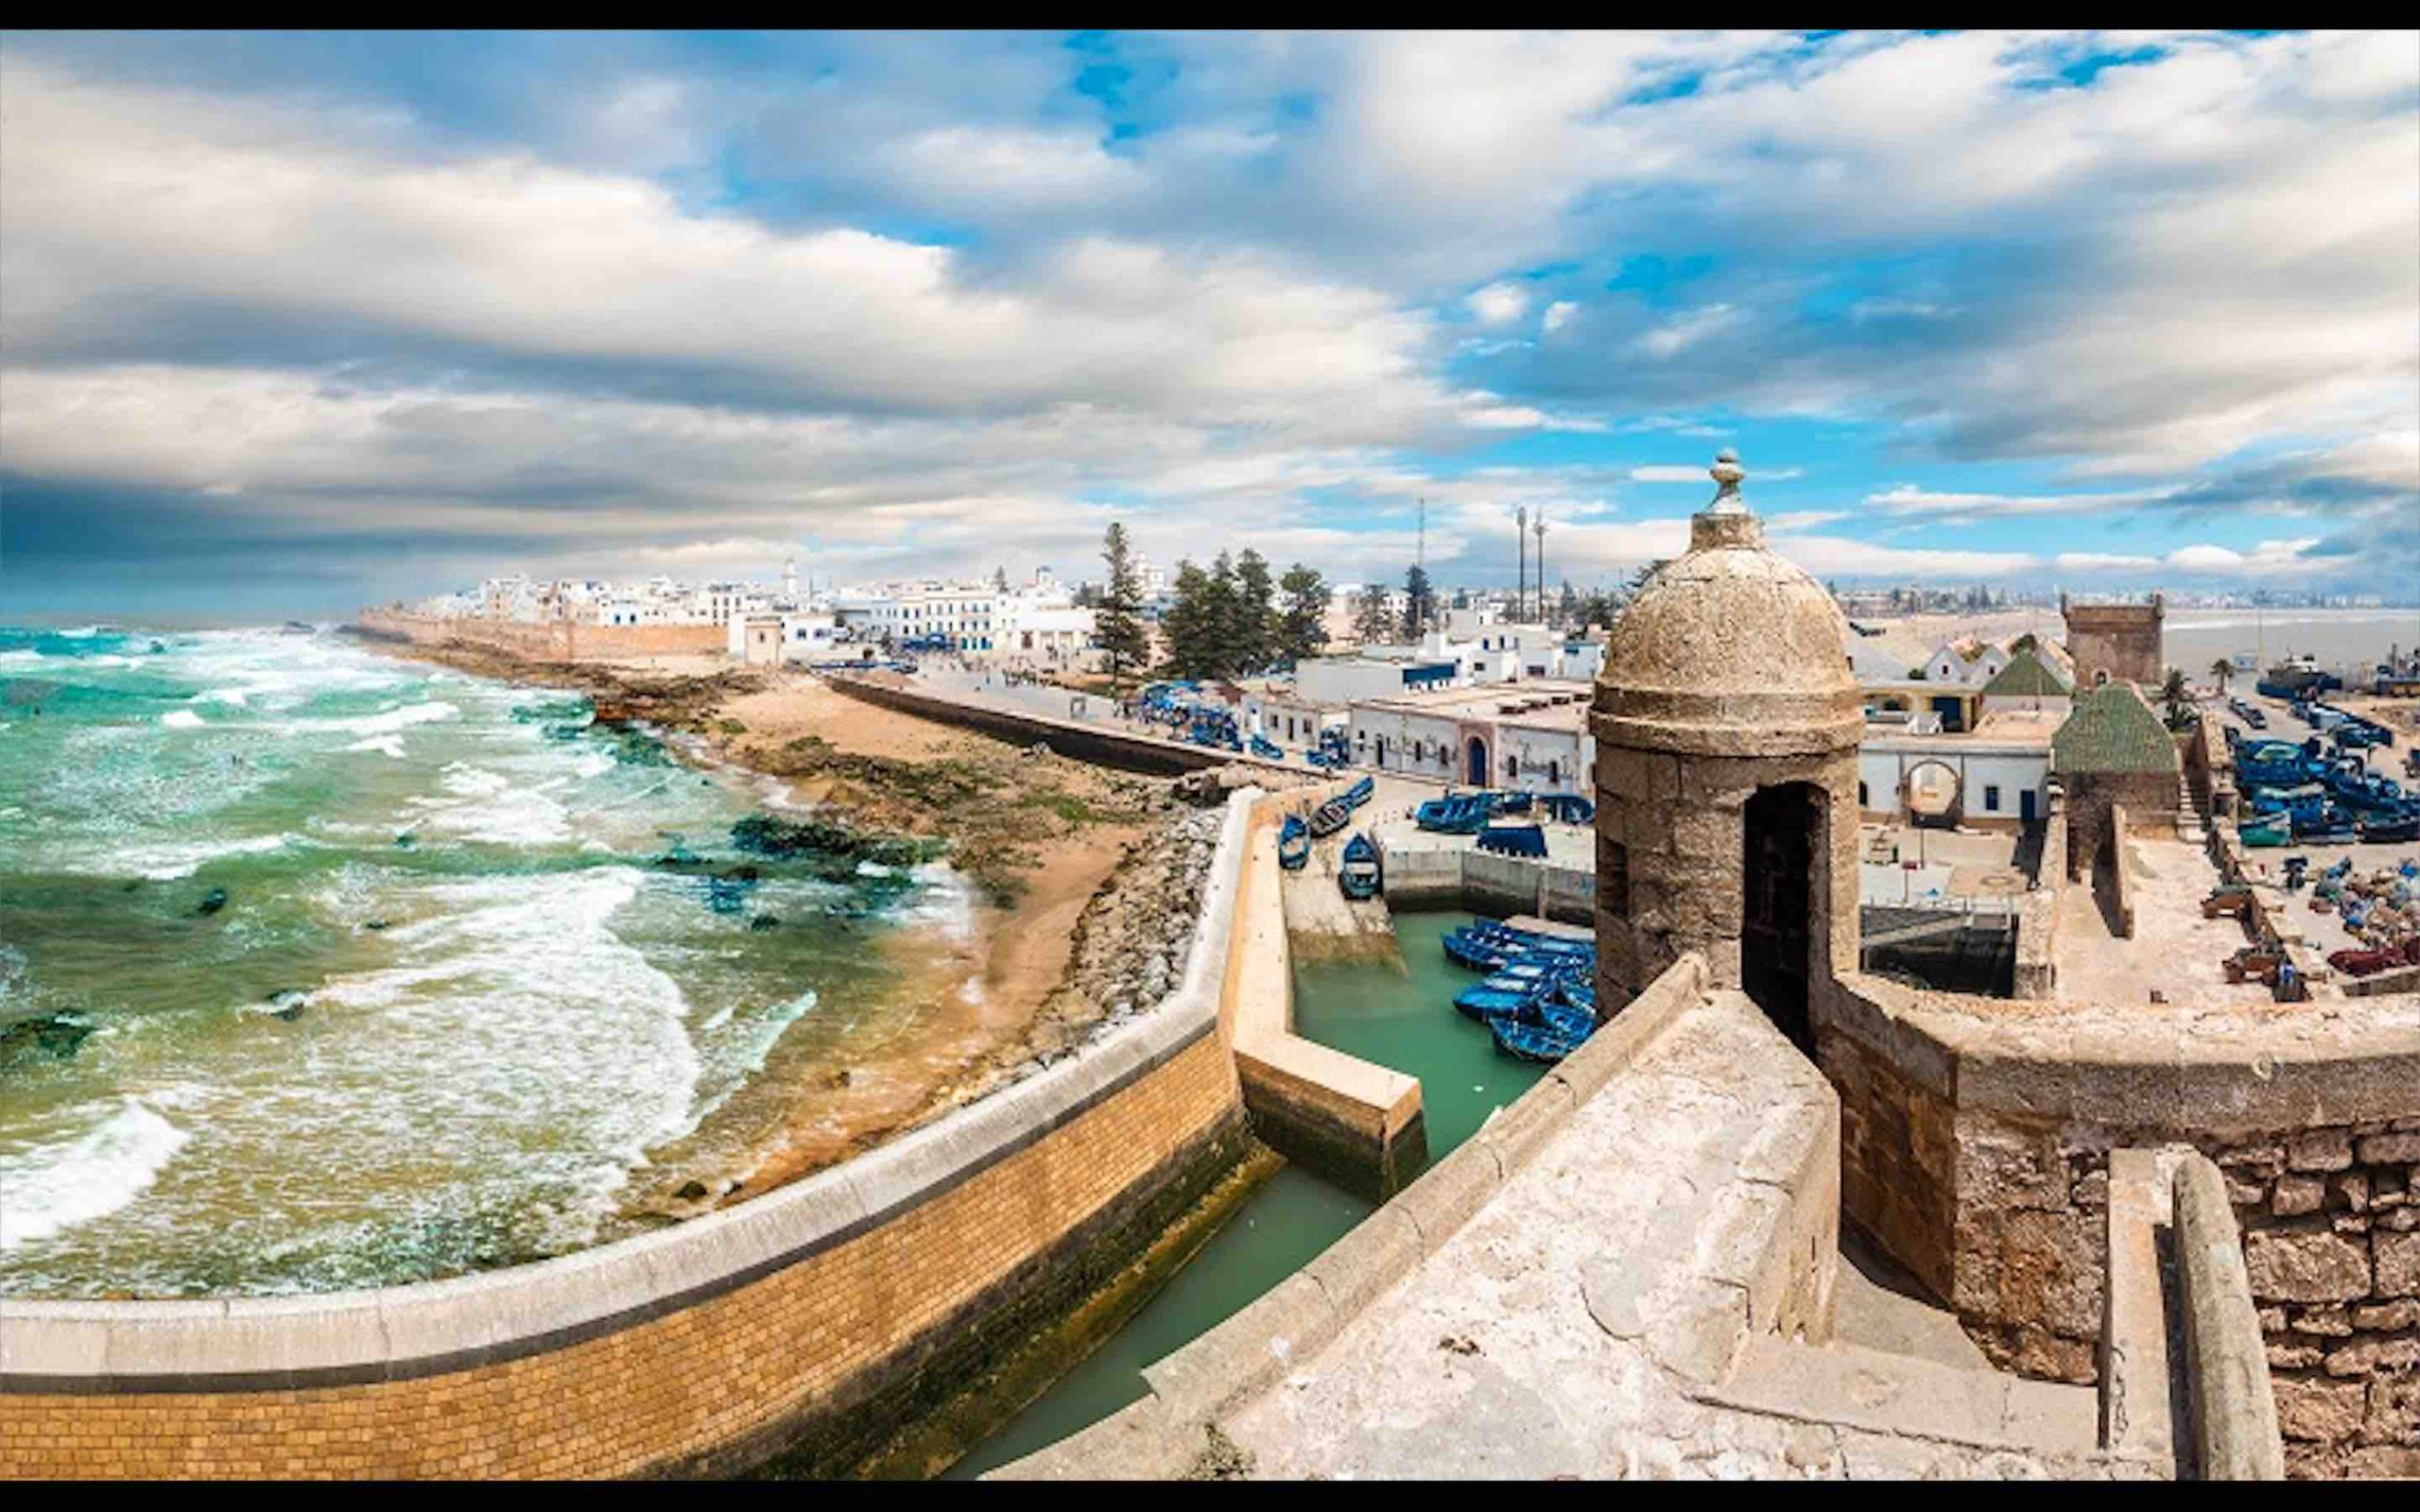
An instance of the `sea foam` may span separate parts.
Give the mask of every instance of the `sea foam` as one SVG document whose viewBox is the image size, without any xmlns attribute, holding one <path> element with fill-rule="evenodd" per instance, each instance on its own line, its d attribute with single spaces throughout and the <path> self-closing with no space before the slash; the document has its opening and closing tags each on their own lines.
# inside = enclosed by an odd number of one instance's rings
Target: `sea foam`
<svg viewBox="0 0 2420 1512">
<path fill-rule="evenodd" d="M 142 1196 L 191 1136 L 142 1098 L 127 1095 L 116 1110 L 78 1136 L 0 1158 L 0 1252 L 9 1251 L 119 1211 Z"/>
</svg>

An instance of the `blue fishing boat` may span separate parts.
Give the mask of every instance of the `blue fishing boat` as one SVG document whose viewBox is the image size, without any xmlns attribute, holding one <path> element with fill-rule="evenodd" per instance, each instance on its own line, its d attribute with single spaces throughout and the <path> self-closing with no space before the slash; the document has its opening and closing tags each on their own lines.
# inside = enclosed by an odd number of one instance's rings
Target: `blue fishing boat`
<svg viewBox="0 0 2420 1512">
<path fill-rule="evenodd" d="M 1491 1034 L 1499 1051 L 1524 1060 L 1550 1064 L 1560 1060 L 1580 1047 L 1582 1041 L 1544 1024 L 1530 1024 L 1501 1018 L 1490 1021 Z"/>
<path fill-rule="evenodd" d="M 2238 836 L 2241 844 L 2248 848 L 2281 847 L 2291 841 L 2291 815 L 2281 809 L 2258 816 L 2245 819 L 2238 824 Z"/>
<path fill-rule="evenodd" d="M 2420 815 L 2407 815 L 2401 817 L 2370 819 L 2364 818 L 2356 822 L 2361 840 L 2372 843 L 2403 843 L 2420 839 Z"/>
<path fill-rule="evenodd" d="M 1313 838 L 1323 838 L 1343 829 L 1350 819 L 1352 810 L 1340 801 L 1332 799 L 1319 805 L 1311 814 L 1308 824 L 1309 833 Z"/>
<path fill-rule="evenodd" d="M 1249 747 L 1250 753 L 1257 758 L 1268 761 L 1278 761 L 1283 759 L 1284 751 L 1274 742 L 1262 735 L 1255 733 L 1250 737 Z"/>
<path fill-rule="evenodd" d="M 1480 850 L 1495 853 L 1531 857 L 1544 857 L 1548 853 L 1542 828 L 1535 823 L 1525 825 L 1489 826 L 1478 834 L 1478 845 Z"/>
<path fill-rule="evenodd" d="M 1420 803 L 1413 816 L 1419 828 L 1436 833 L 1476 834 L 1486 826 L 1491 808 L 1485 794 L 1452 795 Z"/>
<path fill-rule="evenodd" d="M 1288 870 L 1299 870 L 1307 863 L 1311 844 L 1307 826 L 1300 815 L 1288 814 L 1284 818 L 1278 839 L 1278 857 L 1281 867 Z"/>
<path fill-rule="evenodd" d="M 1364 901 L 1377 896 L 1381 882 L 1379 851 L 1365 834 L 1357 833 L 1351 836 L 1344 848 L 1338 875 L 1340 890 L 1348 900 Z"/>
<path fill-rule="evenodd" d="M 1492 813 L 1498 815 L 1521 814 L 1530 812 L 1535 795 L 1522 791 L 1499 791 L 1489 793 Z"/>
<path fill-rule="evenodd" d="M 1454 1000 L 1456 1009 L 1470 1018 L 1484 1022 L 1516 1015 L 1538 996 L 1538 989 L 1534 985 L 1519 989 L 1494 988 L 1481 985 L 1463 989 Z"/>
<path fill-rule="evenodd" d="M 1543 796 L 1539 800 L 1550 819 L 1558 822 L 1578 825 L 1592 824 L 1595 816 L 1595 805 L 1589 799 L 1578 795 L 1554 794 Z"/>
<path fill-rule="evenodd" d="M 1442 938 L 1443 953 L 1451 963 L 1467 970 L 1493 971 L 1507 962 L 1508 953 L 1501 944 L 1490 942 L 1464 930 L 1453 930 Z"/>
<path fill-rule="evenodd" d="M 1357 809 L 1369 802 L 1374 794 L 1374 782 L 1371 777 L 1366 776 L 1357 781 L 1340 798 L 1349 808 Z"/>
</svg>

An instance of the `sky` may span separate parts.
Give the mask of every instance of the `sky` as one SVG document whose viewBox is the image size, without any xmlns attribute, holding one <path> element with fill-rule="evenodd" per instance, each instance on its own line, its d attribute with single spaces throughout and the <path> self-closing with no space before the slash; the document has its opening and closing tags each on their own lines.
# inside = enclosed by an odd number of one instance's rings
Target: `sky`
<svg viewBox="0 0 2420 1512">
<path fill-rule="evenodd" d="M 1512 583 L 1516 507 L 1546 513 L 1547 576 L 1590 588 L 1680 549 L 1717 448 L 1737 447 L 1777 550 L 1834 581 L 2420 593 L 2420 32 L 2382 34 L 0 34 L 0 616 L 316 616 L 507 573 L 774 578 L 786 558 L 820 583 L 923 574 L 1098 576 L 1100 534 L 1116 518 L 1159 563 L 1248 546 L 1346 582 L 1400 576 L 1418 548 L 1445 583 Z"/>
</svg>

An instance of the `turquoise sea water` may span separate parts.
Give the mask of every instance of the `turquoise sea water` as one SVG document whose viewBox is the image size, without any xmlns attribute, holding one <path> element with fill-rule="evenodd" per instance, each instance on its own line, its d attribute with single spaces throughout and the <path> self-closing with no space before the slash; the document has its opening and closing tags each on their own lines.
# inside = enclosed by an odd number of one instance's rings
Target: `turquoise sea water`
<svg viewBox="0 0 2420 1512">
<path fill-rule="evenodd" d="M 424 1279 L 573 1249 L 648 1223 L 632 1195 L 745 1175 L 787 1106 L 771 1082 L 895 1032 L 902 1011 L 880 941 L 902 925 L 961 922 L 966 896 L 946 868 L 903 870 L 740 853 L 730 831 L 769 799 L 757 783 L 681 766 L 650 741 L 589 729 L 580 700 L 387 659 L 329 634 L 0 631 L 0 1293 L 58 1297 L 307 1291 Z"/>
</svg>

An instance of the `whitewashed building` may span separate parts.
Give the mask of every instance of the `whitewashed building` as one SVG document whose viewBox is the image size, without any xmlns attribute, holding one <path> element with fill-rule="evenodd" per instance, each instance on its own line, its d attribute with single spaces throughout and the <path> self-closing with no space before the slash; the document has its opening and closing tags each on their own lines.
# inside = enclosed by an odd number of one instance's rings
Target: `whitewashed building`
<svg viewBox="0 0 2420 1512">
<path fill-rule="evenodd" d="M 2048 816 L 2048 786 L 2052 769 L 2052 742 L 2065 712 L 2007 711 L 1986 714 L 1975 730 L 1961 733 L 1918 733 L 1870 726 L 1859 749 L 1859 807 L 1866 818 L 2009 829 Z"/>
<path fill-rule="evenodd" d="M 1543 793 L 1587 793 L 1595 751 L 1585 722 L 1594 690 L 1587 684 L 1544 680 L 1513 687 L 1447 688 L 1358 700 L 1348 709 L 1349 740 L 1355 765 L 1467 786 L 1481 786 Z"/>
</svg>

